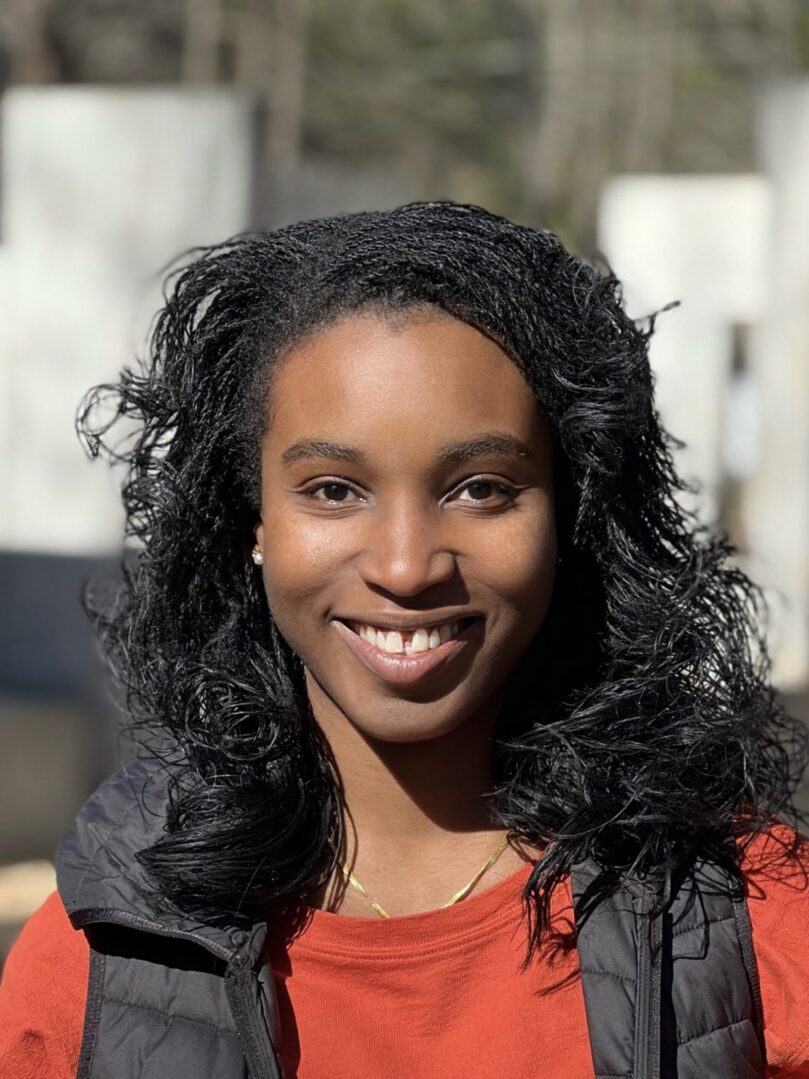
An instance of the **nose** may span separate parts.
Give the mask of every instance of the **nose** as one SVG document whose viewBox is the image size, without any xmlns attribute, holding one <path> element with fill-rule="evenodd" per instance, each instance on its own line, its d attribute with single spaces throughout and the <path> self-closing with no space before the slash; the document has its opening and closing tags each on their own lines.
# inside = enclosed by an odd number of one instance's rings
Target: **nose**
<svg viewBox="0 0 809 1079">
<path fill-rule="evenodd" d="M 456 572 L 456 556 L 446 542 L 445 532 L 435 514 L 424 508 L 415 506 L 409 500 L 385 511 L 369 515 L 368 526 L 358 563 L 359 571 L 366 584 L 401 597 L 412 597 L 434 586 L 450 580 Z"/>
</svg>

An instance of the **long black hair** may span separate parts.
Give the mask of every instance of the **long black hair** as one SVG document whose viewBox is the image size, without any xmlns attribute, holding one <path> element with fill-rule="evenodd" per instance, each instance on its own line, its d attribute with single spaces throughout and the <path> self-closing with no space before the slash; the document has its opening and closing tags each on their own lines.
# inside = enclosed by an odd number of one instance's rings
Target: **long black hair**
<svg viewBox="0 0 809 1079">
<path fill-rule="evenodd" d="M 529 955 L 548 923 L 550 893 L 577 860 L 591 855 L 614 877 L 674 870 L 694 851 L 727 850 L 726 836 L 755 835 L 775 817 L 795 817 L 792 799 L 807 759 L 804 732 L 775 699 L 765 636 L 767 607 L 760 589 L 735 564 L 727 535 L 701 524 L 676 495 L 691 489 L 676 473 L 671 450 L 679 443 L 662 428 L 655 406 L 647 348 L 654 320 L 637 324 L 626 315 L 616 277 L 569 254 L 554 233 L 522 226 L 474 205 L 417 201 L 390 211 L 347 214 L 305 222 L 203 248 L 170 277 L 147 359 L 122 371 L 118 383 L 95 387 L 84 401 L 76 424 L 92 456 L 103 451 L 128 468 L 122 494 L 133 552 L 113 590 L 90 581 L 83 597 L 125 701 L 130 723 L 171 755 L 174 777 L 166 835 L 140 855 L 167 901 L 210 918 L 260 919 L 269 899 L 300 899 L 324 882 L 336 864 L 327 836 L 344 825 L 339 778 L 306 699 L 301 662 L 277 631 L 251 553 L 260 504 L 259 448 L 266 426 L 272 372 L 286 351 L 305 336 L 351 312 L 431 305 L 481 330 L 509 354 L 541 403 L 553 430 L 560 562 L 548 617 L 510 681 L 495 744 L 497 784 L 487 797 L 493 821 L 545 848 L 524 892 L 529 924 Z M 108 433 L 121 417 L 126 438 L 114 446 Z"/>
</svg>

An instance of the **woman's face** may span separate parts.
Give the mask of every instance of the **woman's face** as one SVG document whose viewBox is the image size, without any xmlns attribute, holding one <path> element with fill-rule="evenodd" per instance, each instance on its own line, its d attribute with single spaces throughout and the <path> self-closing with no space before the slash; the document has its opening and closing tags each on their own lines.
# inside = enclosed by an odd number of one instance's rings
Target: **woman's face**
<svg viewBox="0 0 809 1079">
<path fill-rule="evenodd" d="M 311 704 L 328 701 L 366 736 L 398 742 L 430 739 L 450 732 L 491 705 L 543 622 L 551 597 L 557 560 L 550 431 L 526 382 L 502 349 L 464 322 L 438 312 L 396 319 L 365 313 L 345 318 L 300 342 L 283 360 L 272 381 L 272 419 L 262 446 L 262 518 L 255 537 L 264 556 L 263 575 L 268 602 L 279 630 L 305 664 Z"/>
</svg>

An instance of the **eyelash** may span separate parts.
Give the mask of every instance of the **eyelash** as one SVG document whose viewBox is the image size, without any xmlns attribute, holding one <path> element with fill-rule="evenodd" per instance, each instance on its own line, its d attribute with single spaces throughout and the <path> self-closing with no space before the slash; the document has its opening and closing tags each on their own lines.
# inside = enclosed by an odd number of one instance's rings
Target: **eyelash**
<svg viewBox="0 0 809 1079">
<path fill-rule="evenodd" d="M 333 506 L 341 506 L 347 503 L 341 501 L 317 498 L 315 493 L 329 487 L 340 487 L 357 493 L 355 487 L 343 480 L 333 479 L 319 482 L 305 489 L 300 493 L 312 501 Z M 500 480 L 480 478 L 474 478 L 461 484 L 455 491 L 461 491 L 478 484 L 484 484 L 492 487 L 510 502 L 517 496 L 518 492 L 516 488 Z M 483 504 L 483 500 L 470 500 L 470 505 Z"/>
</svg>

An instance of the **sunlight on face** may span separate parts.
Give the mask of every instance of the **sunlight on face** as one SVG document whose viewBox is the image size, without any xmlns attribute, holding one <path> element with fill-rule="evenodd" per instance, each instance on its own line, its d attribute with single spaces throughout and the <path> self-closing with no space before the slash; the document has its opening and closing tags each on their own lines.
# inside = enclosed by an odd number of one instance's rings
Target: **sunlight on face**
<svg viewBox="0 0 809 1079">
<path fill-rule="evenodd" d="M 437 312 L 403 322 L 367 312 L 346 318 L 306 338 L 287 355 L 275 375 L 272 392 L 273 417 L 262 446 L 262 520 L 255 537 L 264 554 L 263 576 L 268 602 L 279 629 L 304 662 L 312 708 L 327 700 L 368 737 L 396 741 L 429 739 L 453 730 L 493 701 L 542 624 L 553 592 L 556 550 L 550 430 L 526 381 L 505 353 L 481 332 L 450 316 Z"/>
</svg>

